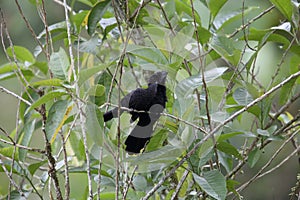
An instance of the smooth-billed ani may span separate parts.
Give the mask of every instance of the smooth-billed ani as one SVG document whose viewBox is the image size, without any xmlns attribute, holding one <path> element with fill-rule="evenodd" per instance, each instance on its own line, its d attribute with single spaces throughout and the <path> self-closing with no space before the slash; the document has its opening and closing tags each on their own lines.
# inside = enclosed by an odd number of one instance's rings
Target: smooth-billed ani
<svg viewBox="0 0 300 200">
<path fill-rule="evenodd" d="M 131 115 L 131 122 L 132 122 L 138 119 L 138 123 L 127 138 L 125 142 L 126 148 L 125 150 L 130 153 L 139 153 L 146 145 L 150 139 L 152 135 L 153 131 L 153 127 L 155 123 L 159 118 L 165 107 L 167 100 L 165 82 L 166 82 L 167 72 L 163 71 L 154 73 L 149 79 L 148 84 L 148 89 L 138 88 L 127 95 L 120 101 L 121 107 L 125 107 L 131 109 L 130 113 Z M 103 115 L 105 123 L 106 122 L 118 116 L 118 108 L 114 108 Z M 121 115 L 124 111 L 121 108 Z"/>
</svg>

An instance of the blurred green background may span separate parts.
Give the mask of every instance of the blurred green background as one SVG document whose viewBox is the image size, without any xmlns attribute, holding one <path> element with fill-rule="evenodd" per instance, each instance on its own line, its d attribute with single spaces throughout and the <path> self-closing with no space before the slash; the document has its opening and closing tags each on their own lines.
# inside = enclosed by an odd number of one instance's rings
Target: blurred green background
<svg viewBox="0 0 300 200">
<path fill-rule="evenodd" d="M 287 199 L 290 188 L 296 183 L 296 175 L 299 170 L 299 165 L 296 165 L 296 158 L 294 157 L 283 166 L 278 169 L 273 173 L 255 182 L 242 193 L 245 199 L 266 200 L 266 199 L 281 200 Z M 23 21 L 14 0 L 1 0 L 0 7 L 4 15 L 11 38 L 14 44 L 26 47 L 33 53 L 36 44 L 30 32 Z M 279 60 L 283 52 L 280 49 L 275 43 L 266 45 L 258 58 L 257 66 L 259 66 L 258 77 L 263 84 L 267 84 L 270 79 L 270 72 L 274 71 Z M 0 91 L 0 126 L 4 128 L 9 133 L 14 130 L 17 116 L 17 102 L 15 98 Z M 42 31 L 44 27 L 37 10 L 35 6 L 31 4 L 28 0 L 23 0 L 19 2 L 26 17 L 30 22 L 37 36 Z M 47 14 L 47 21 L 49 25 L 64 20 L 64 10 L 62 6 L 50 0 L 46 0 L 45 3 Z M 263 29 L 278 25 L 280 24 L 281 16 L 276 10 L 274 10 L 253 24 L 257 28 Z M 257 15 L 271 5 L 268 0 L 251 0 L 246 2 L 246 6 L 257 6 L 258 8 L 249 16 L 247 16 L 248 19 Z M 72 194 L 73 197 L 78 197 L 86 188 L 82 187 L 83 181 L 80 176 L 72 175 L 71 179 L 73 187 L 79 188 L 71 191 L 77 191 L 77 194 Z M 19 94 L 22 88 L 18 88 L 20 84 L 15 83 L 19 80 L 13 79 L 1 82 L 1 86 Z M 230 0 L 222 10 L 229 13 L 237 9 L 242 7 L 242 0 Z M 244 174 L 240 175 L 241 181 L 245 181 L 255 174 L 265 162 L 261 162 L 261 164 L 252 169 L 245 167 Z M 0 195 L 7 194 L 8 180 L 5 174 L 1 172 L 0 177 Z M 261 161 L 270 158 L 274 151 L 274 145 L 270 146 L 266 150 Z M 0 49 L 0 66 L 8 61 L 7 60 L 2 47 Z M 240 124 L 234 124 L 241 128 L 248 125 L 248 119 L 244 119 Z M 299 103 L 290 109 L 292 113 L 299 112 Z M 85 7 L 79 3 L 74 3 L 77 10 Z M 284 74 L 284 70 L 289 70 L 288 62 L 284 64 L 282 73 Z M 8 46 L 10 44 L 5 39 L 5 45 Z M 286 156 L 282 151 L 281 158 Z M 274 163 L 278 165 L 277 158 Z M 290 144 L 287 148 L 293 148 Z M 203 9 L 203 13 L 208 12 Z"/>
</svg>

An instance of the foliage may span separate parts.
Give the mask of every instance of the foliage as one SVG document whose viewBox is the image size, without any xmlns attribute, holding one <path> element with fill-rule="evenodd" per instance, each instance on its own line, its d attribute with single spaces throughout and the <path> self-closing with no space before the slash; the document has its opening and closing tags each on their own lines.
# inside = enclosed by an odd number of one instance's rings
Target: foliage
<svg viewBox="0 0 300 200">
<path fill-rule="evenodd" d="M 22 46 L 15 45 L 9 36 L 4 9 L 1 20 L 1 35 L 7 62 L 0 67 L 0 83 L 13 78 L 22 89 L 21 93 L 17 94 L 0 85 L 0 91 L 19 99 L 16 129 L 9 134 L 1 124 L 0 156 L 1 172 L 6 174 L 9 179 L 10 191 L 6 194 L 9 199 L 32 198 L 48 199 L 54 192 L 57 199 L 69 198 L 84 199 L 213 199 L 242 198 L 244 189 L 257 180 L 274 171 L 299 153 L 299 112 L 292 113 L 288 110 L 300 97 L 299 84 L 300 48 L 298 39 L 299 23 L 298 3 L 291 0 L 271 0 L 270 8 L 246 7 L 243 2 L 238 10 L 223 8 L 232 2 L 225 0 L 201 0 L 193 1 L 183 0 L 149 1 L 73 0 L 70 6 L 60 3 L 66 12 L 65 19 L 50 25 L 45 21 L 47 14 L 44 0 L 37 1 L 27 0 L 39 10 L 45 29 L 36 35 L 28 24 L 37 44 L 34 53 Z M 128 114 L 105 124 L 102 115 L 106 110 L 118 106 L 120 98 L 139 86 L 145 87 L 146 79 L 153 71 L 168 71 L 167 90 L 168 101 L 166 109 L 155 128 L 155 133 L 144 152 L 138 155 L 128 155 L 124 150 L 123 142 L 132 127 L 128 119 Z M 264 49 L 269 44 L 280 49 L 280 57 L 266 82 L 256 75 L 264 66 L 258 61 Z M 277 25 L 261 28 L 255 25 L 256 21 L 265 19 L 266 15 L 276 11 L 281 14 L 281 20 L 276 20 Z M 240 181 L 239 174 L 246 168 L 259 169 L 247 180 Z M 72 182 L 79 174 L 83 178 L 78 181 L 83 193 L 78 197 Z M 294 148 L 283 158 L 277 155 L 291 142 Z M 265 160 L 261 159 L 263 153 L 270 145 L 275 153 Z M 44 136 L 38 148 L 33 139 L 38 135 Z M 73 5 L 85 5 L 77 11 Z M 293 190 L 291 195 L 296 196 L 297 192 Z M 6 37 L 9 42 L 3 42 Z"/>
</svg>

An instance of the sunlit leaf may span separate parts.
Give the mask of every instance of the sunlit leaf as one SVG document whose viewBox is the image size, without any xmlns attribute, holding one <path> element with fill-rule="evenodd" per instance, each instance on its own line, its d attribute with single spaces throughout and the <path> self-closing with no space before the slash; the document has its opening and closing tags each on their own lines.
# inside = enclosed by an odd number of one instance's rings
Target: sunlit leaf
<svg viewBox="0 0 300 200">
<path fill-rule="evenodd" d="M 30 107 L 27 112 L 28 112 L 42 105 L 55 98 L 60 97 L 67 94 L 65 91 L 58 90 L 56 91 L 51 91 L 48 93 L 44 95 L 39 99 L 33 103 Z"/>
<path fill-rule="evenodd" d="M 35 175 L 34 174 L 38 168 L 42 166 L 48 162 L 48 160 L 43 160 L 45 161 L 42 161 L 35 163 L 29 165 L 28 167 L 28 171 L 29 171 L 31 175 Z"/>
<path fill-rule="evenodd" d="M 270 0 L 283 15 L 290 21 L 292 20 L 293 8 L 293 6 L 291 0 Z"/>
<path fill-rule="evenodd" d="M 14 54 L 18 60 L 24 63 L 25 62 L 34 63 L 35 61 L 35 59 L 30 51 L 24 47 L 20 46 L 13 46 L 13 48 L 10 47 L 7 49 L 7 53 L 10 57 L 14 58 Z"/>
<path fill-rule="evenodd" d="M 219 11 L 227 1 L 228 0 L 209 0 L 208 3 L 209 9 L 213 17 L 217 17 L 215 16 L 217 15 Z"/>
<path fill-rule="evenodd" d="M 61 86 L 63 82 L 62 80 L 58 79 L 45 79 L 47 80 L 42 80 L 34 82 L 30 85 L 34 86 Z"/>
</svg>

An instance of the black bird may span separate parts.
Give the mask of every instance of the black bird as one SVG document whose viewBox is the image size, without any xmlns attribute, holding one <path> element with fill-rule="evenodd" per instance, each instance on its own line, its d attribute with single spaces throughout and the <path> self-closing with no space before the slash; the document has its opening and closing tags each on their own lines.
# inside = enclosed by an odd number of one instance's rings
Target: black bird
<svg viewBox="0 0 300 200">
<path fill-rule="evenodd" d="M 134 110 L 130 111 L 131 117 L 131 122 L 132 122 L 138 119 L 138 123 L 127 138 L 125 142 L 126 148 L 125 150 L 130 153 L 139 153 L 146 145 L 151 138 L 153 131 L 153 127 L 155 123 L 159 118 L 165 107 L 167 100 L 165 82 L 166 82 L 167 72 L 161 71 L 154 74 L 149 78 L 148 85 L 148 89 L 138 88 L 127 95 L 120 101 L 121 107 L 125 107 Z M 103 115 L 105 123 L 106 122 L 118 116 L 118 108 L 114 108 Z M 121 115 L 124 111 L 121 108 Z"/>
</svg>

